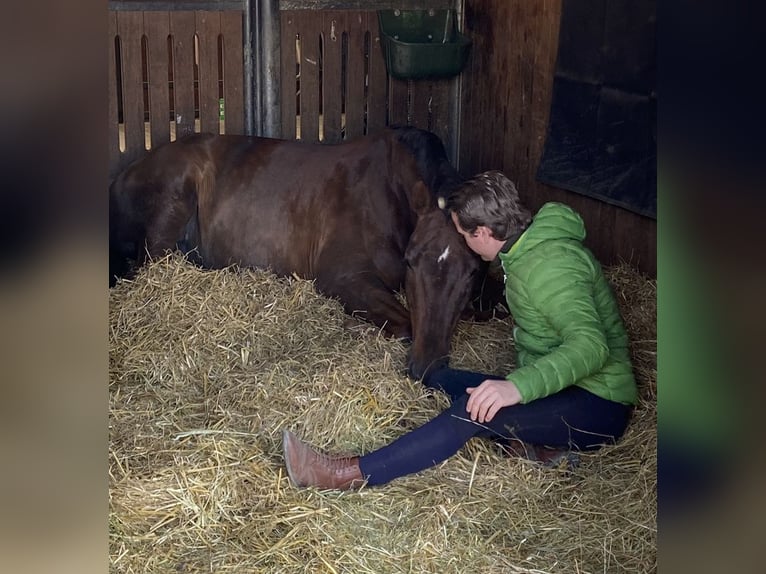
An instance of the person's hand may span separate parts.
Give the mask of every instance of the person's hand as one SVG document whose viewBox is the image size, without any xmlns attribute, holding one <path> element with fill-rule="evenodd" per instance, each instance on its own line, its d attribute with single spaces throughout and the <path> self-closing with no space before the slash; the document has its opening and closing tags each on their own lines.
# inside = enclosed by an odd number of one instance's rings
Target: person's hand
<svg viewBox="0 0 766 574">
<path fill-rule="evenodd" d="M 499 380 L 487 379 L 477 387 L 470 387 L 465 390 L 470 396 L 468 400 L 466 409 L 470 414 L 471 420 L 483 423 L 490 422 L 500 408 L 517 404 L 521 401 L 521 396 L 515 384 L 508 380 Z"/>
</svg>

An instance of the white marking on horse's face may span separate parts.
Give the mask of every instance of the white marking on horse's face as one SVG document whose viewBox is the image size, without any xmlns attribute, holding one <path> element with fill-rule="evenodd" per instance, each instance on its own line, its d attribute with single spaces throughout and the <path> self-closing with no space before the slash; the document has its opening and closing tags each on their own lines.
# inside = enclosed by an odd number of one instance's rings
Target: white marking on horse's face
<svg viewBox="0 0 766 574">
<path fill-rule="evenodd" d="M 438 256 L 437 263 L 441 263 L 441 262 L 446 260 L 449 254 L 449 247 L 448 245 L 439 257 Z"/>
</svg>

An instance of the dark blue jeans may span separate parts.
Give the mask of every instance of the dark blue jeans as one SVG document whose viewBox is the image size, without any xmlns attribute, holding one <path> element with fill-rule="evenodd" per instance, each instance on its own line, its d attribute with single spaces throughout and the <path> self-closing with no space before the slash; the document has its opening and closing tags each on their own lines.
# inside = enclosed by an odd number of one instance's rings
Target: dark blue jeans
<svg viewBox="0 0 766 574">
<path fill-rule="evenodd" d="M 490 422 L 481 424 L 471 421 L 466 406 L 469 395 L 464 391 L 468 387 L 475 387 L 487 379 L 501 379 L 505 377 L 447 368 L 443 368 L 426 375 L 423 381 L 424 385 L 445 391 L 451 398 L 451 406 L 426 424 L 404 435 L 387 446 L 361 457 L 360 468 L 369 485 L 383 484 L 395 478 L 419 471 L 439 463 L 453 455 L 472 437 L 480 437 L 500 440 L 517 439 L 529 444 L 581 450 L 590 450 L 615 441 L 624 433 L 633 407 L 601 398 L 579 387 L 571 386 L 558 393 L 530 402 L 500 409 Z"/>
</svg>

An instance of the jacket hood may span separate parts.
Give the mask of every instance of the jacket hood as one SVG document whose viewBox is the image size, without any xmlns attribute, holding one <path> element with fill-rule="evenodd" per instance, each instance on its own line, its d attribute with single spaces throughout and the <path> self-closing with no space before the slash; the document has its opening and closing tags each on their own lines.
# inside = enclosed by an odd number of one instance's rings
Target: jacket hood
<svg viewBox="0 0 766 574">
<path fill-rule="evenodd" d="M 574 240 L 582 243 L 586 235 L 585 226 L 580 216 L 568 206 L 557 202 L 550 202 L 543 205 L 535 215 L 531 224 L 511 248 L 508 253 L 511 258 L 518 253 L 532 248 L 542 242 L 552 240 Z"/>
</svg>

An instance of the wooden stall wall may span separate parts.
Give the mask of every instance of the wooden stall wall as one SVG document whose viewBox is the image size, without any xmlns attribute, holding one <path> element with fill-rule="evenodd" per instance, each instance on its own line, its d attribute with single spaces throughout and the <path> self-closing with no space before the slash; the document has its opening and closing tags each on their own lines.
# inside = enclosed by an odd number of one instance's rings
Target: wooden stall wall
<svg viewBox="0 0 766 574">
<path fill-rule="evenodd" d="M 559 201 L 569 204 L 583 216 L 588 232 L 587 243 L 604 265 L 625 261 L 650 276 L 656 276 L 656 220 L 581 195 L 538 183 L 535 178 L 545 141 L 555 68 L 562 0 L 464 0 L 464 31 L 473 41 L 473 49 L 461 81 L 461 103 L 459 165 L 461 173 L 468 175 L 490 169 L 500 169 L 518 184 L 523 201 L 534 211 L 547 201 Z"/>
<path fill-rule="evenodd" d="M 109 2 L 109 144 L 111 177 L 152 148 L 192 132 L 244 133 L 244 86 L 243 11 L 231 9 L 232 2 L 196 0 L 192 2 L 114 0 Z M 333 143 L 374 132 L 390 125 L 411 125 L 436 132 L 450 151 L 453 147 L 455 119 L 449 103 L 455 80 L 399 80 L 388 77 L 381 47 L 377 10 L 399 6 L 398 2 L 320 1 L 280 1 L 280 98 L 281 138 Z M 421 0 L 407 7 L 422 9 L 451 7 L 453 0 Z M 219 100 L 224 101 L 224 119 L 219 122 Z M 161 10 L 177 6 L 183 10 Z"/>
<path fill-rule="evenodd" d="M 451 126 L 449 99 L 454 80 L 400 80 L 388 77 L 382 52 L 377 11 L 352 9 L 334 10 L 289 9 L 280 11 L 281 97 L 282 137 L 334 143 L 377 131 L 388 125 L 410 125 L 433 131 L 442 137 L 449 149 Z M 443 5 L 441 1 L 433 3 L 436 7 Z"/>
<path fill-rule="evenodd" d="M 113 10 L 108 11 L 109 97 L 109 172 L 111 178 L 148 150 L 192 132 L 244 133 L 243 56 L 242 23 L 243 12 L 239 10 L 213 11 L 143 11 Z"/>
</svg>

